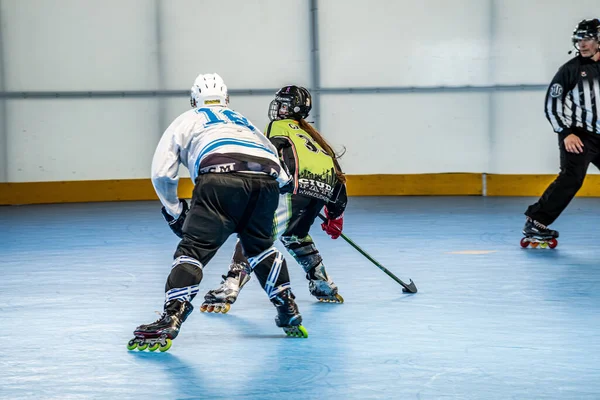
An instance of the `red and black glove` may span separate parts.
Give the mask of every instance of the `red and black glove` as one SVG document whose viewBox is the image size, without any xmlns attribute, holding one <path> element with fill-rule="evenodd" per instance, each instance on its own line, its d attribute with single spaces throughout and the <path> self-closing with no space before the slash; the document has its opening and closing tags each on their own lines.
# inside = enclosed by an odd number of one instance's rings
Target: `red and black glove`
<svg viewBox="0 0 600 400">
<path fill-rule="evenodd" d="M 334 219 L 331 219 L 327 210 L 327 208 L 324 209 L 327 220 L 321 224 L 322 229 L 329 235 L 330 235 L 333 240 L 339 238 L 342 233 L 343 227 L 343 214 Z"/>
</svg>

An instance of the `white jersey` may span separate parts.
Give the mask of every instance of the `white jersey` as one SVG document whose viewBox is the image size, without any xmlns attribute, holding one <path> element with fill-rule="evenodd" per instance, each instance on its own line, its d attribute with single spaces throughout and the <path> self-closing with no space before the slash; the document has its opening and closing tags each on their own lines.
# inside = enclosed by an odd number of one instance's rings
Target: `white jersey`
<svg viewBox="0 0 600 400">
<path fill-rule="evenodd" d="M 157 195 L 169 214 L 177 219 L 182 210 L 177 194 L 180 163 L 184 164 L 190 172 L 190 178 L 194 183 L 199 173 L 210 173 L 239 172 L 271 175 L 276 178 L 280 186 L 284 186 L 291 179 L 280 163 L 276 149 L 266 137 L 242 115 L 226 107 L 220 106 L 209 106 L 186 111 L 174 120 L 164 133 L 156 149 L 152 163 L 151 179 Z"/>
</svg>

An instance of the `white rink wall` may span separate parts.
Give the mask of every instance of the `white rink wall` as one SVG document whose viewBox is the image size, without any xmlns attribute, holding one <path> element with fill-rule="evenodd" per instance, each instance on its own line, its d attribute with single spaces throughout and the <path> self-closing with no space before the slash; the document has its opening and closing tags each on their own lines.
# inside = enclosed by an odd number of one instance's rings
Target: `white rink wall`
<svg viewBox="0 0 600 400">
<path fill-rule="evenodd" d="M 269 0 L 216 2 L 200 0 L 105 0 L 99 3 L 75 0 L 0 0 L 0 92 L 12 95 L 0 100 L 0 181 L 13 182 L 147 178 L 154 147 L 169 121 L 189 107 L 187 97 L 129 96 L 136 91 L 185 91 L 199 72 L 219 72 L 232 90 L 259 90 L 259 94 L 232 95 L 232 106 L 259 126 L 267 124 L 268 92 L 289 83 L 322 88 L 314 113 L 320 128 L 337 148 L 348 148 L 342 164 L 349 174 L 400 174 L 458 172 L 477 172 L 511 174 L 552 174 L 558 171 L 557 141 L 543 113 L 544 88 L 561 64 L 569 60 L 571 30 L 581 18 L 599 17 L 597 3 L 585 0 L 570 4 L 560 0 L 545 0 L 542 5 L 514 0 L 424 0 L 419 2 L 392 0 L 359 1 L 355 0 Z M 91 92 L 89 98 L 24 98 L 18 94 L 33 92 Z M 311 5 L 316 5 L 318 52 L 311 51 Z M 400 88 L 393 92 L 377 93 L 348 92 L 347 88 Z M 95 92 L 124 91 L 124 96 L 97 97 Z M 523 91 L 518 85 L 541 85 Z"/>
</svg>

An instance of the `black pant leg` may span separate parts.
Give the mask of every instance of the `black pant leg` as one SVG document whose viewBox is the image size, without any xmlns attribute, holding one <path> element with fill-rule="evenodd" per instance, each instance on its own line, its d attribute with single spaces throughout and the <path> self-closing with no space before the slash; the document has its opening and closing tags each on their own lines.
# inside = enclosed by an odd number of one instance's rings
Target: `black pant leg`
<svg viewBox="0 0 600 400">
<path fill-rule="evenodd" d="M 240 216 L 240 211 L 248 200 L 248 191 L 240 180 L 230 176 L 215 174 L 205 174 L 199 176 L 196 182 L 189 212 L 184 223 L 183 230 L 184 235 L 177 248 L 174 255 L 175 260 L 165 286 L 166 297 L 167 301 L 179 298 L 191 301 L 198 292 L 200 283 L 203 277 L 203 269 L 213 257 L 221 246 L 235 230 Z"/>
<path fill-rule="evenodd" d="M 529 206 L 525 213 L 525 215 L 545 225 L 550 225 L 556 220 L 568 205 L 581 187 L 584 181 L 587 171 L 590 162 L 598 156 L 598 152 L 597 139 L 589 136 L 589 134 L 581 133 L 580 137 L 584 146 L 583 153 L 579 154 L 567 152 L 563 140 L 559 139 L 560 159 L 560 172 L 558 176 L 548 187 L 537 202 Z"/>
<path fill-rule="evenodd" d="M 286 249 L 294 258 L 297 262 L 307 273 L 323 262 L 322 258 L 311 237 L 309 231 L 323 207 L 325 203 L 324 201 L 299 195 L 292 195 L 291 202 L 292 214 L 286 229 L 281 236 L 280 239 Z"/>
<path fill-rule="evenodd" d="M 280 235 L 283 237 L 287 237 L 294 236 L 300 238 L 307 236 L 319 213 L 323 209 L 325 202 L 321 200 L 316 199 L 300 195 L 291 195 L 290 204 L 291 202 L 291 215 L 287 224 L 286 230 Z"/>
<path fill-rule="evenodd" d="M 311 258 L 308 269 L 312 266 L 318 264 L 321 260 L 320 256 L 312 240 L 308 235 L 309 231 L 317 216 L 324 206 L 324 201 L 299 195 L 292 195 L 290 200 L 291 208 L 291 214 L 285 231 L 282 235 L 281 240 L 286 248 L 304 268 L 306 263 L 299 260 L 296 256 L 297 253 L 304 255 Z M 240 241 L 238 239 L 232 259 L 232 264 L 248 264 L 247 258 L 244 254 Z M 290 237 L 297 238 L 291 243 L 286 239 Z M 310 250 L 303 251 L 306 246 L 310 247 Z M 302 257 L 302 261 L 304 261 L 306 257 Z"/>
<path fill-rule="evenodd" d="M 251 193 L 250 197 L 254 197 L 254 203 L 244 210 L 244 214 L 242 218 L 244 222 L 238 231 L 238 236 L 240 240 L 245 256 L 249 258 L 256 256 L 273 246 L 274 241 L 273 230 L 273 223 L 279 200 L 279 189 L 278 184 L 273 178 L 265 176 L 253 177 L 249 176 L 248 181 L 252 188 L 253 196 Z"/>
<path fill-rule="evenodd" d="M 249 259 L 249 263 L 262 287 L 271 299 L 283 291 L 290 288 L 289 275 L 285 258 L 274 246 L 273 223 L 279 200 L 279 188 L 277 183 L 274 179 L 266 177 L 250 179 L 254 191 L 258 192 L 255 206 L 245 211 L 244 219 L 248 223 L 242 224 L 243 229 L 238 234 L 244 254 Z"/>
<path fill-rule="evenodd" d="M 216 252 L 235 230 L 241 213 L 239 210 L 244 208 L 248 199 L 247 189 L 243 187 L 243 183 L 228 175 L 222 174 L 203 174 L 198 177 L 194 189 L 189 212 L 186 218 L 183 228 L 184 235 L 175 253 L 175 257 L 183 256 L 189 256 L 194 258 L 205 265 L 210 261 Z"/>
</svg>

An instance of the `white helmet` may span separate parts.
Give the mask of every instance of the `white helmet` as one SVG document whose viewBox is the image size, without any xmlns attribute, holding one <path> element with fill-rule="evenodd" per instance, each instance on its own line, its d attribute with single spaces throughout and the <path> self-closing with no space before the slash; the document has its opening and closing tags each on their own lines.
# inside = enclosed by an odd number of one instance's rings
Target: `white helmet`
<svg viewBox="0 0 600 400">
<path fill-rule="evenodd" d="M 195 108 L 204 106 L 217 105 L 227 106 L 229 102 L 227 87 L 221 77 L 217 73 L 211 74 L 200 74 L 195 80 L 191 90 L 191 96 L 190 101 L 192 108 Z"/>
</svg>

